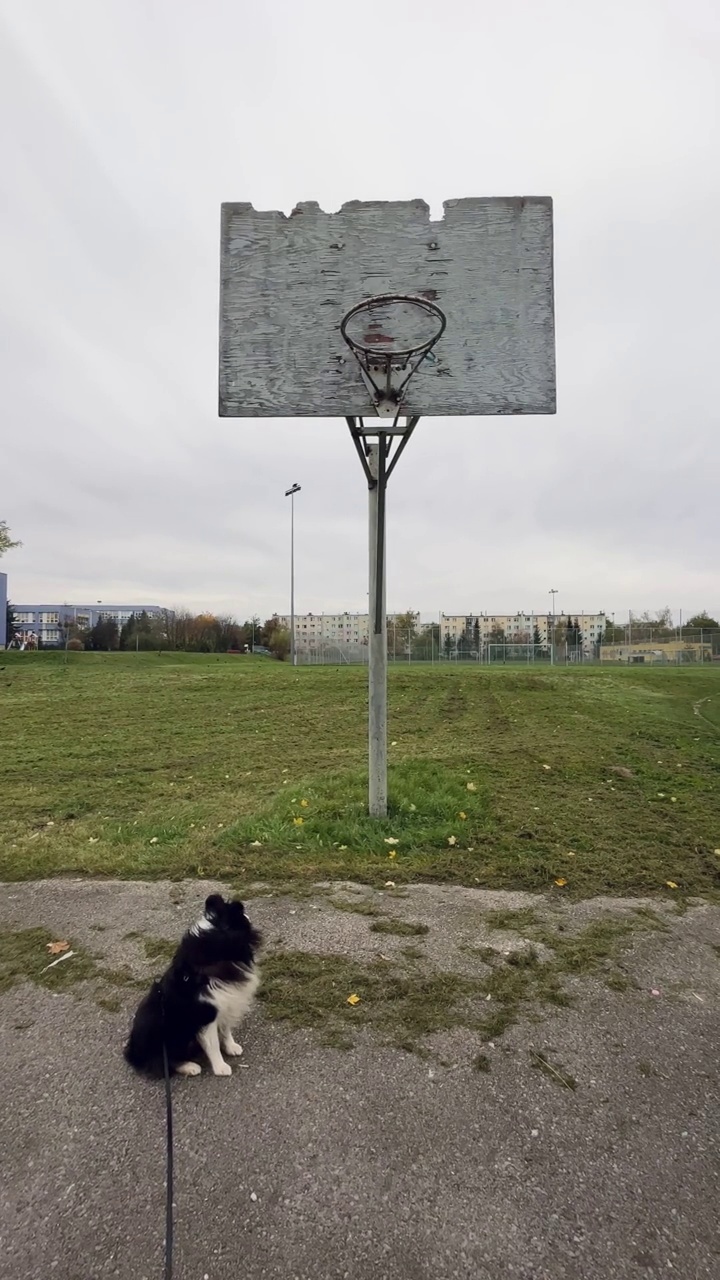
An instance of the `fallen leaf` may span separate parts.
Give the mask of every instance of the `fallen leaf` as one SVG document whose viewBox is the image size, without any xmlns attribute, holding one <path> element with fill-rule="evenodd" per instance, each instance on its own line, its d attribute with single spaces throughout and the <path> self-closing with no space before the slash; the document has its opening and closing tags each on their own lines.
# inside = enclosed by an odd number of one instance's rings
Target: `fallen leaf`
<svg viewBox="0 0 720 1280">
<path fill-rule="evenodd" d="M 340 851 L 346 851 L 348 847 L 347 845 L 340 845 L 339 848 Z"/>
<path fill-rule="evenodd" d="M 547 764 L 542 764 L 542 768 L 547 771 L 551 771 L 551 767 Z"/>
<path fill-rule="evenodd" d="M 624 766 L 616 765 L 609 767 L 609 771 L 628 779 L 635 776 L 633 770 Z"/>
<path fill-rule="evenodd" d="M 384 842 L 389 845 L 393 846 L 399 844 L 399 839 L 392 837 L 384 838 Z"/>
<path fill-rule="evenodd" d="M 262 845 L 260 841 L 256 840 L 256 841 L 251 842 L 251 847 L 262 847 Z"/>
<path fill-rule="evenodd" d="M 570 850 L 566 852 L 566 856 L 571 857 L 577 856 L 576 855 L 575 851 L 571 850 Z"/>
<path fill-rule="evenodd" d="M 716 856 L 720 856 L 720 848 L 716 848 L 714 851 L 714 853 Z"/>
<path fill-rule="evenodd" d="M 151 844 L 155 844 L 158 843 L 158 837 L 153 837 L 149 840 Z"/>
<path fill-rule="evenodd" d="M 288 772 L 289 771 L 287 768 L 283 768 L 281 772 L 284 774 Z"/>
<path fill-rule="evenodd" d="M 476 784 L 472 782 L 468 782 L 466 785 L 466 789 L 470 792 L 475 792 L 477 789 Z"/>
<path fill-rule="evenodd" d="M 677 797 L 675 796 L 671 796 L 671 801 L 672 803 L 676 803 L 677 801 Z"/>
<path fill-rule="evenodd" d="M 391 744 L 393 747 L 397 745 L 398 745 L 397 741 L 392 741 Z"/>
<path fill-rule="evenodd" d="M 559 887 L 563 887 L 567 885 L 567 879 L 560 877 L 555 879 L 554 883 Z"/>
<path fill-rule="evenodd" d="M 88 842 L 92 844 L 96 843 L 100 840 L 99 839 L 98 837 L 90 837 Z"/>
<path fill-rule="evenodd" d="M 396 887 L 395 882 L 391 881 L 386 881 L 384 887 Z"/>
<path fill-rule="evenodd" d="M 447 838 L 447 842 L 449 846 L 454 846 L 457 842 L 457 838 L 453 835 L 452 835 Z"/>
<path fill-rule="evenodd" d="M 304 819 L 301 817 L 294 817 L 293 820 L 293 825 L 300 826 L 304 824 Z"/>
<path fill-rule="evenodd" d="M 670 888 L 674 890 L 678 889 L 678 884 L 672 880 L 668 880 L 664 883 Z"/>
<path fill-rule="evenodd" d="M 357 994 L 353 993 L 347 999 L 347 1003 L 353 1007 L 360 1003 L 360 998 Z"/>
<path fill-rule="evenodd" d="M 396 850 L 393 850 L 389 851 L 388 856 L 391 859 L 395 859 L 397 856 L 397 852 Z"/>
<path fill-rule="evenodd" d="M 658 797 L 661 798 L 665 798 L 665 793 L 657 793 Z"/>
<path fill-rule="evenodd" d="M 301 807 L 306 808 L 309 806 L 309 802 L 307 799 L 303 799 L 300 801 Z"/>
<path fill-rule="evenodd" d="M 48 952 L 52 955 L 57 955 L 68 950 L 70 944 L 66 941 L 57 941 L 55 942 L 51 942 L 46 945 Z"/>
<path fill-rule="evenodd" d="M 458 818 L 461 820 L 465 820 L 467 819 L 467 815 L 464 811 L 460 811 L 458 814 Z"/>
<path fill-rule="evenodd" d="M 414 804 L 410 804 L 409 809 L 412 813 L 416 811 L 416 805 Z"/>
</svg>

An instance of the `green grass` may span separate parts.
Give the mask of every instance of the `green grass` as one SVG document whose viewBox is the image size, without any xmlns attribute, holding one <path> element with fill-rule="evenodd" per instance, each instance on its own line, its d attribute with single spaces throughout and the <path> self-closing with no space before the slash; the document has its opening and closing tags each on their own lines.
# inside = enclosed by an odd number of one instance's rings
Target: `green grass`
<svg viewBox="0 0 720 1280">
<path fill-rule="evenodd" d="M 69 948 L 73 953 L 60 963 L 49 966 L 55 957 L 48 950 L 48 944 L 57 941 L 48 930 L 39 928 L 0 931 L 0 993 L 24 981 L 29 981 L 57 993 L 70 991 L 83 983 L 91 983 L 98 1000 L 104 999 L 103 1007 L 108 1009 L 116 1000 L 103 994 L 107 987 L 142 987 L 147 984 L 137 979 L 128 968 L 112 969 L 101 966 L 97 958 L 68 938 Z"/>
<path fill-rule="evenodd" d="M 429 933 L 429 926 L 418 922 L 406 921 L 393 917 L 386 917 L 374 921 L 370 926 L 371 932 L 401 936 L 422 936 Z"/>
<path fill-rule="evenodd" d="M 631 920 L 605 919 L 594 921 L 575 933 L 560 933 L 546 924 L 535 924 L 529 935 L 548 950 L 543 960 L 533 946 L 506 955 L 493 951 L 482 956 L 489 970 L 477 976 L 431 971 L 412 964 L 424 954 L 411 946 L 401 950 L 406 963 L 381 958 L 368 962 L 341 956 L 277 950 L 264 957 L 259 995 L 269 1019 L 314 1031 L 325 1044 L 350 1048 L 356 1031 L 370 1028 L 386 1042 L 410 1051 L 427 1051 L 423 1041 L 434 1034 L 460 1027 L 476 1032 L 482 1043 L 494 1042 L 522 1018 L 549 1006 L 568 1007 L 575 997 L 566 988 L 567 978 L 594 977 L 603 980 L 625 977 L 620 966 L 623 951 L 637 932 L 658 929 L 653 921 L 633 916 Z M 562 1076 L 562 1070 L 545 1061 L 544 1055 L 536 1054 L 538 1068 Z M 360 997 L 357 1003 L 347 1004 L 350 996 Z M 573 1089 L 570 1078 L 559 1081 Z"/>
<path fill-rule="evenodd" d="M 386 821 L 366 817 L 366 672 L 359 668 L 292 668 L 283 664 L 201 655 L 5 654 L 0 680 L 3 745 L 0 760 L 0 877 L 18 879 L 67 874 L 143 878 L 198 876 L 297 885 L 315 880 L 352 879 L 379 886 L 425 880 L 577 896 L 597 894 L 711 894 L 720 886 L 720 672 L 704 668 L 610 671 L 594 668 L 528 672 L 518 669 L 402 667 L 390 671 L 390 812 Z M 628 778 L 611 771 L 618 765 L 632 772 Z"/>
</svg>

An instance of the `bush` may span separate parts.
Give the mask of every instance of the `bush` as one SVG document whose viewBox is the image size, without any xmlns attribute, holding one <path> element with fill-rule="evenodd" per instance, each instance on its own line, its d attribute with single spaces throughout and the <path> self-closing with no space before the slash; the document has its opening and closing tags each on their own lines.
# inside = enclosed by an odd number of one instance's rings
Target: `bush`
<svg viewBox="0 0 720 1280">
<path fill-rule="evenodd" d="M 268 646 L 273 656 L 280 661 L 284 661 L 290 653 L 290 631 L 280 628 L 273 630 L 268 640 Z"/>
<path fill-rule="evenodd" d="M 82 641 L 78 638 L 70 639 L 66 646 L 68 650 L 77 651 L 84 651 L 84 645 Z"/>
</svg>

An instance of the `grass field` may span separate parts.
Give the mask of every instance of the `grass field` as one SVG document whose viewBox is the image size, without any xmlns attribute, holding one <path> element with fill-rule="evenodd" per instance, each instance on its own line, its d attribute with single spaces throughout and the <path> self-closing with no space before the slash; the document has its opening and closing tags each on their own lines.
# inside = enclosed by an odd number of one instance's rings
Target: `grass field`
<svg viewBox="0 0 720 1280">
<path fill-rule="evenodd" d="M 365 817 L 366 671 L 359 668 L 298 668 L 257 659 L 169 654 L 0 654 L 0 876 L 13 879 L 70 874 L 146 877 L 217 876 L 241 884 L 260 879 L 276 884 L 346 877 L 376 884 L 424 879 L 577 895 L 601 893 L 709 894 L 720 889 L 720 672 L 703 668 L 656 670 L 443 668 L 424 666 L 390 670 L 390 817 L 373 824 Z"/>
</svg>

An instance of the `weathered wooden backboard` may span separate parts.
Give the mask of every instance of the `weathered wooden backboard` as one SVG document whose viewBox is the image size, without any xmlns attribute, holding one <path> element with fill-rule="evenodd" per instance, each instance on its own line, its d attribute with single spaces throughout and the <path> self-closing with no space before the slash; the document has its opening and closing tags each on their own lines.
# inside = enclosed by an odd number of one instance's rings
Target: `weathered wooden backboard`
<svg viewBox="0 0 720 1280">
<path fill-rule="evenodd" d="M 447 315 L 447 327 L 433 352 L 412 377 L 403 400 L 403 412 L 424 415 L 546 414 L 555 412 L 555 375 L 552 200 L 544 197 L 458 199 L 445 202 L 443 221 L 432 222 L 426 202 L 348 202 L 335 214 L 324 213 L 315 202 L 300 204 L 289 217 L 275 211 L 257 211 L 248 203 L 222 205 L 219 416 L 278 417 L 373 415 L 373 407 L 357 364 L 339 332 L 343 316 L 355 304 L 372 295 L 395 293 L 421 295 L 437 303 Z"/>
</svg>

